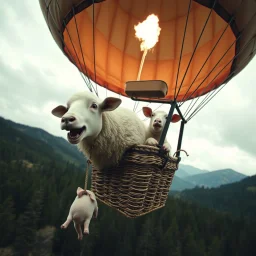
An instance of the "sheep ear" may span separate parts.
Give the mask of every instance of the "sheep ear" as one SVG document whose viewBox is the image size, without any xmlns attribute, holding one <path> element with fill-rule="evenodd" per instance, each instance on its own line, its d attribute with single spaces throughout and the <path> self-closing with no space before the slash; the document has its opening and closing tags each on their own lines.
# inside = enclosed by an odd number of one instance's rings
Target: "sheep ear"
<svg viewBox="0 0 256 256">
<path fill-rule="evenodd" d="M 152 109 L 148 107 L 143 107 L 143 112 L 146 117 L 151 117 L 152 115 Z"/>
<path fill-rule="evenodd" d="M 172 117 L 171 122 L 174 123 L 179 122 L 181 119 L 180 115 L 176 114 L 175 113 Z"/>
<path fill-rule="evenodd" d="M 51 113 L 55 116 L 60 118 L 68 111 L 66 107 L 64 106 L 61 105 L 57 106 L 57 107 L 53 109 Z"/>
<path fill-rule="evenodd" d="M 113 97 L 107 97 L 100 105 L 101 110 L 104 111 L 111 111 L 116 109 L 121 103 L 121 99 Z"/>
</svg>

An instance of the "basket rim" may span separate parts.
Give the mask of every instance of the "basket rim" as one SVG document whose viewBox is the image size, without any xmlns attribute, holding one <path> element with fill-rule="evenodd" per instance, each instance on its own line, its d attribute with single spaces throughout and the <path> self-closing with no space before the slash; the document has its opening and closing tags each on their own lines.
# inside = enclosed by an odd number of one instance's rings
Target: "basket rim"
<svg viewBox="0 0 256 256">
<path fill-rule="evenodd" d="M 158 154 L 160 155 L 161 154 L 160 152 L 160 148 L 156 146 L 149 145 L 143 144 L 137 144 L 135 145 L 130 147 L 125 151 L 124 155 L 125 157 L 125 154 L 138 150 L 137 151 L 139 151 L 139 149 L 143 148 L 144 149 L 148 149 L 148 150 Z M 172 161 L 179 162 L 179 158 L 177 157 L 175 157 L 170 155 L 164 154 L 166 155 L 162 154 L 163 157 L 167 157 Z"/>
</svg>

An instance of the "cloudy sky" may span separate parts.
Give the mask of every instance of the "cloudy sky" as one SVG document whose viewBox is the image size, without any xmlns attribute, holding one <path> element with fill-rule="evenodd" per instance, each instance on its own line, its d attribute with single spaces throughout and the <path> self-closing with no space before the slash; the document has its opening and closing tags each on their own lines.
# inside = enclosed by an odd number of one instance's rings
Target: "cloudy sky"
<svg viewBox="0 0 256 256">
<path fill-rule="evenodd" d="M 13 0 L 1 2 L 0 9 L 0 116 L 21 123 L 42 128 L 55 135 L 66 137 L 65 132 L 60 130 L 58 119 L 51 115 L 51 109 L 57 105 L 64 104 L 70 95 L 78 91 L 85 90 L 86 86 L 78 71 L 61 52 L 52 38 L 40 10 L 38 1 L 25 0 L 21 1 Z M 238 75 L 201 111 L 186 125 L 182 148 L 189 152 L 189 158 L 182 154 L 182 163 L 191 165 L 212 171 L 217 169 L 230 168 L 248 175 L 256 174 L 256 115 L 254 106 L 256 95 L 256 58 L 254 58 L 248 66 Z M 168 139 L 175 150 L 178 133 L 178 124 L 170 126 Z M 122 97 L 124 107 L 134 103 Z M 104 98 L 106 94 L 105 90 L 99 90 L 100 97 Z M 138 110 L 144 105 L 140 103 Z M 140 111 L 139 116 L 144 120 Z M 107 96 L 114 95 L 108 92 Z M 153 105 L 153 109 L 159 105 Z"/>
</svg>

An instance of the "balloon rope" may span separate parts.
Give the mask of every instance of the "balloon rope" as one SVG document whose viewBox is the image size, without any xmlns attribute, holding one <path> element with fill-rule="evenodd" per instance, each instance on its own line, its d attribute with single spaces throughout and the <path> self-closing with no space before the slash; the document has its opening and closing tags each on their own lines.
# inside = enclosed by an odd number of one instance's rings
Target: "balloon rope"
<svg viewBox="0 0 256 256">
<path fill-rule="evenodd" d="M 140 65 L 138 74 L 137 79 L 137 81 L 139 81 L 141 76 L 142 69 L 144 64 L 145 58 L 147 54 L 148 50 L 146 48 L 143 53 Z"/>
<path fill-rule="evenodd" d="M 235 19 L 235 13 L 240 10 L 240 7 L 242 3 L 244 0 L 236 7 L 234 14 L 231 17 L 223 31 L 215 44 L 212 49 L 205 61 L 190 85 L 187 90 L 181 101 L 182 103 L 178 106 L 181 107 L 184 103 L 185 101 L 191 98 L 194 94 L 201 86 L 204 82 L 210 75 L 211 73 L 222 59 L 223 59 L 228 52 L 231 47 L 238 41 L 242 34 L 242 32 L 231 45 L 229 48 L 223 55 L 219 61 L 214 67 L 204 80 L 204 81 L 200 83 L 198 87 L 188 96 L 187 96 L 190 90 L 193 85 L 208 61 L 212 55 L 214 51 L 218 45 L 225 33 Z M 245 28 L 249 23 L 250 21 L 244 26 Z M 194 100 L 193 98 L 192 102 Z M 254 15 L 253 16 L 254 18 Z"/>
<path fill-rule="evenodd" d="M 186 75 L 190 67 L 190 63 L 191 64 L 196 51 L 200 41 L 204 33 L 204 31 L 207 25 L 213 11 L 213 7 L 214 8 L 217 1 L 218 0 L 215 0 L 207 18 L 203 28 L 198 39 L 193 51 L 192 55 L 188 64 L 186 70 L 184 74 L 181 82 L 179 86 L 178 93 L 177 91 L 176 98 L 177 98 L 179 94 L 184 81 L 186 77 Z"/>
<path fill-rule="evenodd" d="M 255 38 L 251 38 L 242 48 L 242 49 L 240 48 L 239 52 L 225 65 L 211 81 L 207 86 L 205 89 L 206 90 L 209 85 L 224 71 L 226 67 L 236 59 L 246 48 Z M 185 116 L 188 116 L 189 113 L 194 107 L 194 106 L 201 97 L 198 97 L 192 106 L 191 106 L 189 111 L 188 112 L 188 108 L 186 111 Z M 227 81 L 234 75 L 234 71 L 226 78 L 226 82 Z M 195 112 L 203 103 L 204 102 L 201 102 L 194 111 Z M 206 94 L 205 98 L 207 98 L 209 94 Z M 216 66 L 219 62 L 215 65 Z M 251 55 L 248 56 L 251 57 Z M 211 70 L 210 74 L 212 72 Z M 256 12 L 255 13 L 256 15 Z"/>
<path fill-rule="evenodd" d="M 233 71 L 229 76 L 227 79 L 228 79 L 228 81 L 220 87 L 214 91 L 212 91 L 212 93 L 205 96 L 204 100 L 200 103 L 190 116 L 188 117 L 187 121 L 191 120 L 203 107 L 217 95 L 230 81 L 232 77 L 235 73 L 235 71 Z M 246 58 L 245 58 L 243 62 L 240 62 L 243 64 L 247 62 L 249 58 L 252 58 L 256 52 L 256 50 L 255 49 L 250 57 L 250 55 Z M 251 41 L 252 40 L 248 41 L 251 42 Z"/>
<path fill-rule="evenodd" d="M 52 8 L 49 8 L 50 2 L 48 6 L 46 3 L 46 0 L 44 1 L 46 8 L 47 6 L 47 25 L 52 35 L 53 35 L 53 33 L 49 25 L 48 19 L 49 21 L 49 15 L 50 15 L 53 22 L 54 27 L 58 30 L 58 34 L 59 38 L 64 46 L 66 47 L 67 53 L 64 54 L 70 59 L 72 63 L 75 63 L 75 60 L 66 44 L 65 43 L 61 33 L 58 28 L 58 25 L 53 16 L 51 11 L 49 10 Z M 86 72 L 86 77 L 88 81 L 85 80 L 85 77 L 84 77 L 82 72 L 77 68 L 82 78 L 90 91 L 92 92 L 91 85 L 93 88 L 93 86 L 87 74 L 87 69 Z M 69 38 L 72 45 L 75 53 L 78 59 L 77 53 L 71 38 L 67 27 L 66 27 Z M 60 7 L 58 1 L 56 1 L 57 5 L 60 11 Z M 66 25 L 64 21 L 63 21 L 65 25 Z M 86 70 L 86 65 L 85 68 Z"/>
<path fill-rule="evenodd" d="M 88 174 L 90 166 L 92 162 L 88 159 L 87 162 L 87 164 L 85 172 L 85 179 L 84 190 L 87 190 L 88 180 Z"/>
</svg>

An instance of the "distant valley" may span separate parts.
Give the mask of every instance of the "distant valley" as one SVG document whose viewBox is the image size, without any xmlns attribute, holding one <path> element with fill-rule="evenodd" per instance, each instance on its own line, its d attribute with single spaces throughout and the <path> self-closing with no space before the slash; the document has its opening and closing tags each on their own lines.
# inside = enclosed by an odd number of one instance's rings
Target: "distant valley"
<svg viewBox="0 0 256 256">
<path fill-rule="evenodd" d="M 240 181 L 248 176 L 242 174 L 231 169 L 226 169 L 211 171 L 203 170 L 196 168 L 192 166 L 180 164 L 180 168 L 176 171 L 171 188 L 171 190 L 177 191 L 181 191 L 185 189 L 189 189 L 193 188 L 197 186 L 201 187 L 214 188 L 218 187 L 222 185 L 228 184 Z"/>
</svg>

